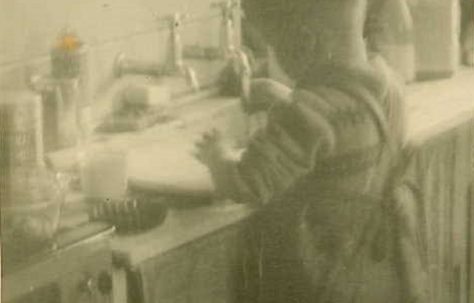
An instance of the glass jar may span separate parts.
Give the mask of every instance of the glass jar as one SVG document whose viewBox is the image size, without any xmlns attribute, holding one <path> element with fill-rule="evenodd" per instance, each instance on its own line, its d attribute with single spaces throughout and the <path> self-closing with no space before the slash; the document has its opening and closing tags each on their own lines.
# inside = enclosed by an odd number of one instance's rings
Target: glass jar
<svg viewBox="0 0 474 303">
<path fill-rule="evenodd" d="M 64 203 L 68 179 L 63 175 L 52 172 L 43 167 L 30 170 L 27 178 L 21 178 L 14 180 L 16 184 L 12 184 L 12 198 L 16 203 L 2 208 L 2 240 L 4 248 L 4 253 L 9 256 L 5 258 L 11 261 L 21 260 L 40 251 L 54 248 L 54 241 L 60 225 L 61 210 Z"/>
</svg>

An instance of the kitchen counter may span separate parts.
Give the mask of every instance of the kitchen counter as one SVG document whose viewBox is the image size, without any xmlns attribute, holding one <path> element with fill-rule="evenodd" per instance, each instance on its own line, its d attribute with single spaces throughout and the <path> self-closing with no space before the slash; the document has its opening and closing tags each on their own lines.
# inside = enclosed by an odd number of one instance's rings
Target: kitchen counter
<svg viewBox="0 0 474 303">
<path fill-rule="evenodd" d="M 101 148 L 126 150 L 129 154 L 129 182 L 133 187 L 160 192 L 167 191 L 180 192 L 187 195 L 199 193 L 208 195 L 208 204 L 170 210 L 166 219 L 160 226 L 142 233 L 116 236 L 110 244 L 116 263 L 127 270 L 128 274 L 130 302 L 183 302 L 183 296 L 192 296 L 196 302 L 228 302 L 233 295 L 231 290 L 234 279 L 230 279 L 241 255 L 238 251 L 245 245 L 239 245 L 241 230 L 246 220 L 250 218 L 253 211 L 250 207 L 229 202 L 213 201 L 210 197 L 212 190 L 212 184 L 206 168 L 192 157 L 191 150 L 195 139 L 205 130 L 214 127 L 221 129 L 229 139 L 236 141 L 244 139 L 247 129 L 244 125 L 246 120 L 240 109 L 240 101 L 236 98 L 210 97 L 203 100 L 179 105 L 172 109 L 172 113 L 177 119 L 165 124 L 159 124 L 140 132 L 104 135 L 97 135 L 89 148 Z M 74 168 L 76 160 L 75 150 L 57 152 L 49 157 L 51 161 L 57 169 L 66 171 Z"/>
<path fill-rule="evenodd" d="M 416 146 L 421 146 L 424 142 L 468 121 L 474 117 L 474 72 L 470 70 L 462 70 L 455 78 L 443 80 L 418 83 L 408 87 L 406 103 L 407 113 L 407 143 Z M 165 225 L 142 235 L 121 238 L 115 243 L 114 248 L 122 258 L 128 255 L 127 264 L 135 264 L 149 255 L 153 255 L 152 250 L 157 254 L 161 253 L 193 238 L 190 232 L 195 233 L 193 237 L 199 237 L 204 233 L 214 231 L 228 224 L 232 224 L 246 217 L 251 211 L 248 206 L 240 205 L 228 205 L 221 207 L 218 202 L 208 207 L 201 207 L 191 210 L 180 210 L 172 214 Z M 228 107 L 238 106 L 238 102 L 232 99 L 219 101 L 219 106 Z M 197 121 L 201 115 L 199 107 L 195 107 L 187 113 L 194 115 L 193 121 Z M 152 246 L 150 240 L 157 244 L 154 249 L 148 249 Z M 140 247 L 141 242 L 144 246 Z"/>
<path fill-rule="evenodd" d="M 406 131 L 408 143 L 418 146 L 421 145 L 429 139 L 451 129 L 457 125 L 467 121 L 473 117 L 474 113 L 474 71 L 471 69 L 463 69 L 453 78 L 442 80 L 421 82 L 408 86 L 406 99 L 407 121 Z"/>
<path fill-rule="evenodd" d="M 163 292 L 154 288 L 156 280 L 168 283 L 167 279 L 160 276 L 162 266 L 178 266 L 186 258 L 198 258 L 200 249 L 205 254 L 204 246 L 194 250 L 195 254 L 184 255 L 173 261 L 164 261 L 167 265 L 157 265 L 175 253 L 179 255 L 188 250 L 190 245 L 203 242 L 207 246 L 215 248 L 209 255 L 218 259 L 222 252 L 216 247 L 228 247 L 236 238 L 235 232 L 227 239 L 218 236 L 235 227 L 243 226 L 245 221 L 250 218 L 254 210 L 248 206 L 227 202 L 214 202 L 208 205 L 184 209 L 172 210 L 166 220 L 161 226 L 140 234 L 117 237 L 112 244 L 112 249 L 118 261 L 132 271 L 133 281 L 140 284 L 141 302 L 154 302 L 162 300 Z M 153 175 L 162 178 L 168 176 L 173 184 L 184 184 L 205 191 L 211 191 L 212 187 L 207 170 L 196 161 L 187 160 L 181 161 L 179 157 L 172 163 L 166 158 L 168 168 L 177 163 L 177 172 L 169 171 L 156 175 L 160 161 L 154 153 L 164 150 L 179 150 L 182 156 L 191 157 L 189 153 L 196 136 L 206 129 L 216 126 L 224 130 L 233 138 L 244 138 L 247 130 L 242 124 L 246 119 L 240 112 L 238 99 L 212 98 L 183 106 L 176 111 L 180 119 L 164 125 L 158 125 L 139 133 L 122 134 L 111 136 L 96 144 L 107 144 L 116 148 L 139 151 L 141 162 L 131 174 L 131 178 L 146 188 L 158 190 L 170 189 L 169 182 L 165 187 L 153 184 Z M 474 72 L 470 70 L 461 70 L 454 78 L 443 80 L 418 83 L 407 87 L 406 110 L 407 117 L 406 136 L 407 144 L 423 149 L 425 145 L 462 125 L 469 124 L 474 119 Z M 67 153 L 60 153 L 55 156 L 55 162 L 66 168 L 69 164 Z M 179 275 L 188 276 L 193 264 L 188 264 L 186 268 Z M 183 175 L 184 171 L 188 178 L 185 182 L 178 182 Z M 235 261 L 230 259 L 219 265 L 222 267 Z M 239 115 L 228 116 L 229 112 L 239 112 Z M 233 125 L 239 125 L 238 130 L 232 130 Z M 230 116 L 233 123 L 225 122 Z M 209 264 L 212 268 L 212 260 L 207 260 Z M 202 286 L 201 292 L 209 286 Z M 187 167 L 180 167 L 185 162 Z M 207 266 L 202 270 L 210 270 Z M 171 301 L 184 299 L 178 298 Z"/>
<path fill-rule="evenodd" d="M 155 258 L 168 252 L 181 247 L 190 242 L 198 240 L 227 227 L 240 223 L 248 218 L 252 214 L 253 210 L 250 206 L 242 204 L 236 204 L 230 201 L 226 202 L 219 201 L 207 206 L 201 206 L 191 209 L 176 209 L 171 211 L 163 224 L 156 228 L 137 235 L 128 235 L 117 237 L 112 243 L 112 249 L 116 255 L 117 259 L 120 263 L 132 268 L 151 258 Z"/>
</svg>

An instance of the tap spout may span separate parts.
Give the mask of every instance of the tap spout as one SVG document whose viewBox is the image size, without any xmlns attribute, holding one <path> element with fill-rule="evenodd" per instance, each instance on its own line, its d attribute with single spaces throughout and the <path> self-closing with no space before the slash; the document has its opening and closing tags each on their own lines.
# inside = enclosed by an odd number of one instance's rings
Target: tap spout
<svg viewBox="0 0 474 303">
<path fill-rule="evenodd" d="M 129 59 L 124 53 L 119 53 L 115 60 L 113 69 L 115 76 L 120 77 L 127 74 L 139 74 L 159 77 L 166 74 L 165 68 L 160 64 L 153 62 L 148 62 L 136 60 Z"/>
</svg>

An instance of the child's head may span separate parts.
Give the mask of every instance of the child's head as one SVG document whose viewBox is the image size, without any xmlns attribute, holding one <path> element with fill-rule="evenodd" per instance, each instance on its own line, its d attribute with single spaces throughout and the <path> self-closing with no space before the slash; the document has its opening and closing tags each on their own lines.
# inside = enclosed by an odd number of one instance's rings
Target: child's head
<svg viewBox="0 0 474 303">
<path fill-rule="evenodd" d="M 363 40 L 363 30 L 367 4 L 367 0 L 245 0 L 243 4 L 247 20 L 260 31 L 275 52 L 280 65 L 290 77 L 297 78 L 309 66 L 319 62 L 324 62 L 325 58 L 334 54 L 344 56 L 356 44 Z M 372 2 L 379 0 L 368 0 Z"/>
</svg>

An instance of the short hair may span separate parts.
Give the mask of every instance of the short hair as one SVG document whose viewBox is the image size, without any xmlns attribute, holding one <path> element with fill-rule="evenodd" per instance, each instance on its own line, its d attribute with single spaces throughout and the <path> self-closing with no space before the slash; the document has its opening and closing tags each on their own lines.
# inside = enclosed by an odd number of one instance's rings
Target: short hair
<svg viewBox="0 0 474 303">
<path fill-rule="evenodd" d="M 301 15 L 300 11 L 304 4 L 307 4 L 313 1 L 307 0 L 245 0 L 242 5 L 245 12 L 246 19 L 260 29 L 271 30 L 272 28 L 276 29 L 282 26 L 289 25 L 288 21 L 300 21 L 303 19 Z M 298 15 L 298 19 L 294 18 Z"/>
<path fill-rule="evenodd" d="M 308 42 L 298 38 L 304 35 L 303 30 L 306 23 L 307 16 L 302 15 L 304 11 L 302 7 L 311 3 L 311 0 L 244 0 L 242 6 L 245 13 L 245 22 L 256 28 L 262 33 L 262 37 L 266 40 L 265 42 L 272 46 L 276 51 L 277 56 L 283 68 L 287 73 L 292 74 L 291 67 L 295 65 L 294 59 L 298 56 L 302 56 L 303 50 L 308 49 Z"/>
<path fill-rule="evenodd" d="M 332 10 L 337 10 L 338 7 L 347 6 L 353 7 L 359 5 L 364 5 L 365 8 L 369 7 L 376 6 L 376 3 L 387 1 L 385 0 L 242 0 L 242 6 L 249 21 L 259 26 L 273 24 L 283 24 L 287 21 L 293 21 L 297 23 L 305 23 L 318 6 L 323 5 L 330 6 Z"/>
<path fill-rule="evenodd" d="M 317 18 L 313 15 L 319 12 L 320 16 L 324 16 L 325 12 L 332 16 L 332 12 L 336 12 L 340 10 L 350 11 L 357 6 L 365 10 L 367 5 L 367 0 L 243 0 L 242 5 L 245 15 L 246 21 L 257 28 L 263 35 L 267 41 L 276 51 L 277 56 L 283 68 L 292 76 L 291 68 L 297 69 L 303 62 L 310 63 L 314 56 L 315 46 L 317 49 L 317 34 L 311 24 Z"/>
</svg>

